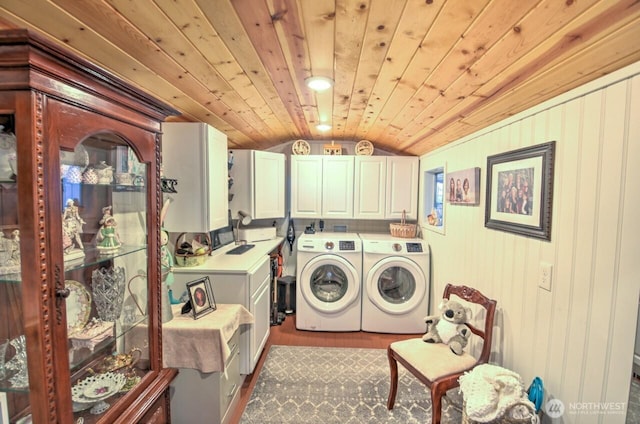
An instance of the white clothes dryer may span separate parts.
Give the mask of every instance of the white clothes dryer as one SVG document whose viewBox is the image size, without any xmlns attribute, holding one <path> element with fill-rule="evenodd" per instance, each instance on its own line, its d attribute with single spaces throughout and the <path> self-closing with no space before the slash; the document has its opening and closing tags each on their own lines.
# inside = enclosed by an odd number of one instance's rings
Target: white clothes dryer
<svg viewBox="0 0 640 424">
<path fill-rule="evenodd" d="M 296 299 L 296 328 L 302 330 L 325 331 L 359 331 L 361 320 L 361 282 L 362 254 L 361 241 L 357 234 L 347 233 L 322 233 L 304 234 L 299 237 L 297 244 Z"/>
<path fill-rule="evenodd" d="M 362 330 L 370 332 L 405 334 L 424 333 L 426 329 L 424 318 L 428 315 L 430 286 L 430 256 L 428 243 L 421 239 L 397 238 L 387 234 L 360 234 L 363 247 L 363 273 Z"/>
</svg>

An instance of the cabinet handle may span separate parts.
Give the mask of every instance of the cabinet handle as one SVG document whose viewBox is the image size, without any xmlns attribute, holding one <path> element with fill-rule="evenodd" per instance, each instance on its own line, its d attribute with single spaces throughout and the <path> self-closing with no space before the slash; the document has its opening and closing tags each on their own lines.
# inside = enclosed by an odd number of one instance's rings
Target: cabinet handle
<svg viewBox="0 0 640 424">
<path fill-rule="evenodd" d="M 69 297 L 70 293 L 70 289 L 65 287 L 66 288 L 59 289 L 61 288 L 56 289 L 56 296 L 59 298 L 63 298 L 65 299 Z"/>
<path fill-rule="evenodd" d="M 228 395 L 226 396 L 228 397 L 232 397 L 234 394 L 237 388 L 237 384 L 234 384 L 231 389 Z"/>
</svg>

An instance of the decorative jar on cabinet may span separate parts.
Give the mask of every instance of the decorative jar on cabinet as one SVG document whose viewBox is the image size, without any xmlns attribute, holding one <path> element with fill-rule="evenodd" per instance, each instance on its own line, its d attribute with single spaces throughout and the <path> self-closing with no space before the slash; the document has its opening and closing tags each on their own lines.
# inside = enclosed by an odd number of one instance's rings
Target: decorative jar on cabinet
<svg viewBox="0 0 640 424">
<path fill-rule="evenodd" d="M 177 372 L 162 367 L 160 304 L 159 188 L 160 122 L 175 111 L 113 77 L 105 71 L 25 30 L 0 31 L 0 121 L 4 132 L 15 135 L 17 157 L 15 175 L 0 182 L 0 339 L 6 360 L 0 373 L 0 394 L 11 423 L 24 419 L 39 423 L 73 423 L 81 419 L 86 423 L 135 423 L 150 416 L 167 418 L 168 387 Z M 146 185 L 122 187 L 104 179 L 83 181 L 62 172 L 76 169 L 81 172 L 102 162 L 123 172 L 134 172 L 144 178 Z M 113 240 L 108 251 L 100 251 L 101 235 Z M 124 291 L 128 281 L 131 291 Z"/>
</svg>

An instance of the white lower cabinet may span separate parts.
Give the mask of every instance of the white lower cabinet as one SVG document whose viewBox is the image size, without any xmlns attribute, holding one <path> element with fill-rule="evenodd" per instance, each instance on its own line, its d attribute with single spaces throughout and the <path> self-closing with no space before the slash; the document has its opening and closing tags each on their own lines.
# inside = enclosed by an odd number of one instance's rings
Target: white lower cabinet
<svg viewBox="0 0 640 424">
<path fill-rule="evenodd" d="M 226 366 L 223 372 L 203 373 L 196 369 L 181 368 L 177 377 L 172 383 L 170 389 L 171 405 L 171 420 L 175 423 L 218 423 L 225 424 L 230 423 L 231 417 L 239 399 L 243 378 L 240 372 L 240 346 L 238 329 L 227 343 L 231 352 L 225 362 Z"/>
<path fill-rule="evenodd" d="M 180 268 L 174 268 L 174 274 L 175 280 L 172 287 L 175 293 L 182 293 L 185 289 L 187 282 L 194 280 L 203 276 L 208 276 L 211 283 L 216 303 L 223 304 L 241 304 L 252 313 L 254 320 L 254 325 L 242 325 L 239 330 L 240 354 L 240 373 L 246 375 L 252 373 L 269 336 L 270 332 L 270 267 L 269 256 L 266 255 L 246 271 L 202 271 L 202 273 L 180 272 Z"/>
</svg>

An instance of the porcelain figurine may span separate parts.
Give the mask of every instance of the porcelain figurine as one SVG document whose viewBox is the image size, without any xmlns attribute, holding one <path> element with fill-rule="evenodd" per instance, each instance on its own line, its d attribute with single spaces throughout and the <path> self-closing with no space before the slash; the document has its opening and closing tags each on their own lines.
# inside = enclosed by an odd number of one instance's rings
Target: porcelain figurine
<svg viewBox="0 0 640 424">
<path fill-rule="evenodd" d="M 83 248 L 84 248 L 81 236 L 85 222 L 79 214 L 79 210 L 73 199 L 68 199 L 62 216 L 63 240 L 63 247 L 65 256 L 65 260 L 73 259 L 84 256 Z"/>
<path fill-rule="evenodd" d="M 97 236 L 97 247 L 101 253 L 110 253 L 119 249 L 122 245 L 116 230 L 117 224 L 116 220 L 111 214 L 111 206 L 107 210 L 103 209 L 103 217 L 100 222 L 102 225 Z"/>
</svg>

